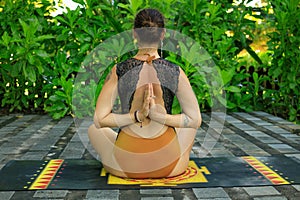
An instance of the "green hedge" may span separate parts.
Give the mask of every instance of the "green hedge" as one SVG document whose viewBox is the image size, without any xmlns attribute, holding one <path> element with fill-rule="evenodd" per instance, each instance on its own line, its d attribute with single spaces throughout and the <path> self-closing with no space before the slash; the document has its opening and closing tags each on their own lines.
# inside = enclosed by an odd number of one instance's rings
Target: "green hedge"
<svg viewBox="0 0 300 200">
<path fill-rule="evenodd" d="M 194 39 L 204 47 L 211 56 L 218 68 L 223 81 L 222 88 L 215 92 L 226 92 L 226 101 L 221 97 L 219 101 L 225 104 L 228 111 L 243 111 L 262 110 L 288 119 L 295 122 L 299 120 L 300 111 L 299 98 L 300 86 L 299 69 L 300 63 L 299 36 L 300 24 L 299 0 L 275 0 L 259 10 L 260 16 L 252 9 L 243 5 L 232 5 L 231 1 L 219 0 L 211 2 L 206 0 L 173 0 L 161 1 L 157 0 L 149 1 L 136 0 L 126 1 L 114 1 L 113 6 L 109 0 L 75 0 L 82 6 L 52 18 L 49 9 L 53 6 L 47 0 L 41 0 L 39 4 L 34 1 L 18 1 L 0 1 L 0 37 L 0 96 L 2 109 L 7 109 L 11 112 L 47 112 L 54 118 L 58 119 L 66 115 L 74 115 L 73 94 L 75 77 L 81 69 L 82 64 L 91 51 L 108 38 L 124 31 L 131 29 L 134 16 L 141 9 L 147 7 L 157 8 L 165 15 L 167 22 L 167 28 L 178 31 Z M 175 56 L 168 52 L 163 52 L 167 57 L 181 64 L 189 77 L 203 111 L 209 111 L 213 105 L 211 100 L 210 85 L 201 79 L 184 59 Z M 261 56 L 256 54 L 250 45 L 256 37 L 257 25 L 254 21 L 249 20 L 249 16 L 261 18 L 264 26 L 268 27 L 268 51 Z M 242 50 L 246 50 L 253 61 L 242 60 L 237 56 Z M 87 104 L 87 114 L 91 113 L 96 102 L 88 102 L 82 97 L 83 104 Z M 94 88 L 98 88 L 98 83 L 88 83 Z"/>
</svg>

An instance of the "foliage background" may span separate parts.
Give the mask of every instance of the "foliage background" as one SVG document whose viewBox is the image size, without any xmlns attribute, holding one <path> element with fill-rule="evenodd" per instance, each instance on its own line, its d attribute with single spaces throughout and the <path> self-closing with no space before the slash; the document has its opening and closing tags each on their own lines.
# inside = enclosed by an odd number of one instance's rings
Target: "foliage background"
<svg viewBox="0 0 300 200">
<path fill-rule="evenodd" d="M 146 7 L 157 8 L 165 15 L 168 29 L 176 30 L 198 41 L 209 53 L 218 67 L 223 81 L 223 87 L 214 92 L 226 91 L 226 106 L 228 111 L 245 111 L 262 110 L 298 123 L 300 119 L 300 68 L 300 39 L 299 35 L 300 25 L 300 0 L 279 0 L 265 1 L 265 6 L 258 8 L 247 7 L 243 4 L 234 4 L 229 0 L 218 0 L 214 1 L 200 0 L 168 0 L 164 1 L 156 0 L 147 1 L 137 0 L 116 0 L 112 2 L 107 0 L 76 0 L 81 6 L 54 17 L 51 14 L 54 4 L 47 0 L 9 0 L 0 2 L 0 94 L 1 112 L 46 112 L 56 119 L 60 118 L 66 115 L 73 115 L 74 108 L 72 102 L 74 80 L 86 56 L 98 45 L 109 37 L 130 29 L 135 15 L 139 10 Z M 164 52 L 165 57 L 180 64 L 189 77 L 203 112 L 209 112 L 213 104 L 209 91 L 210 85 L 205 82 L 184 59 L 175 56 L 168 52 Z M 86 115 L 92 113 L 95 102 L 88 101 L 83 97 L 81 103 L 87 105 Z M 98 87 L 97 83 L 90 82 L 90 87 Z M 219 99 L 223 104 L 225 99 Z"/>
</svg>

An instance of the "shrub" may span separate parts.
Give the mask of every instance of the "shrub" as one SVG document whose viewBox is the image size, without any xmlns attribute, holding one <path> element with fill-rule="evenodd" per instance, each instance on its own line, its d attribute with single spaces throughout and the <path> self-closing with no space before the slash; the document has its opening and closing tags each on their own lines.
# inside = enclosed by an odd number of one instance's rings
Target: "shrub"
<svg viewBox="0 0 300 200">
<path fill-rule="evenodd" d="M 194 66 L 184 58 L 170 52 L 164 51 L 165 58 L 177 63 L 183 68 L 190 80 L 199 102 L 202 111 L 209 111 L 217 103 L 221 103 L 230 111 L 240 111 L 265 110 L 273 114 L 282 116 L 292 121 L 299 121 L 299 57 L 299 0 L 270 1 L 267 7 L 260 9 L 261 15 L 256 15 L 252 8 L 242 4 L 236 5 L 226 0 L 209 1 L 205 0 L 171 0 L 163 1 L 155 0 L 151 1 L 133 0 L 129 1 L 87 0 L 75 0 L 81 5 L 74 10 L 68 9 L 66 13 L 54 17 L 50 16 L 50 10 L 53 6 L 46 0 L 38 1 L 0 1 L 0 65 L 0 86 L 1 108 L 8 108 L 10 112 L 23 111 L 33 112 L 42 110 L 48 113 L 55 119 L 68 115 L 73 115 L 76 110 L 74 103 L 80 103 L 86 109 L 76 113 L 77 116 L 91 115 L 95 105 L 95 100 L 102 86 L 103 80 L 95 79 L 85 83 L 88 88 L 80 94 L 74 94 L 74 87 L 80 87 L 74 83 L 78 73 L 88 69 L 84 66 L 92 56 L 97 56 L 98 61 L 103 55 L 93 54 L 93 50 L 100 44 L 108 38 L 131 28 L 135 14 L 141 9 L 147 7 L 157 8 L 166 16 L 167 28 L 183 33 L 198 42 L 208 53 L 211 57 L 217 70 L 213 72 L 208 66 Z M 271 27 L 269 32 L 268 53 L 257 55 L 251 45 L 255 39 L 257 28 L 253 17 L 262 19 Z M 178 50 L 182 52 L 189 51 L 198 47 L 180 44 Z M 118 59 L 113 57 L 110 64 L 124 59 L 129 55 L 119 55 Z M 241 60 L 238 56 L 243 49 L 250 56 Z M 223 82 L 216 87 L 214 83 L 219 76 Z M 96 72 L 99 77 L 108 71 Z M 179 112 L 178 106 L 174 104 L 174 111 Z M 94 65 L 100 64 L 96 61 L 89 64 Z M 272 8 L 275 13 L 269 13 Z M 77 95 L 76 100 L 71 99 Z"/>
</svg>

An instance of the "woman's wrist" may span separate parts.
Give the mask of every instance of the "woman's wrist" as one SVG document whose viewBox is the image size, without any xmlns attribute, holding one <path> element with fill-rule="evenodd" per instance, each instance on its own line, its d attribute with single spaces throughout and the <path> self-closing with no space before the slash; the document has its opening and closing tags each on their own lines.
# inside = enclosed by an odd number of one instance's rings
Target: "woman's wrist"
<svg viewBox="0 0 300 200">
<path fill-rule="evenodd" d="M 143 125 L 142 126 L 142 121 L 144 121 L 140 119 L 139 112 L 140 114 L 139 110 L 136 110 L 134 113 L 134 117 L 136 122 L 140 123 L 140 125 L 141 129 Z"/>
<path fill-rule="evenodd" d="M 140 113 L 139 109 L 138 111 L 137 109 L 134 113 L 134 117 L 136 122 L 140 122 L 141 124 L 142 121 L 139 115 Z"/>
</svg>

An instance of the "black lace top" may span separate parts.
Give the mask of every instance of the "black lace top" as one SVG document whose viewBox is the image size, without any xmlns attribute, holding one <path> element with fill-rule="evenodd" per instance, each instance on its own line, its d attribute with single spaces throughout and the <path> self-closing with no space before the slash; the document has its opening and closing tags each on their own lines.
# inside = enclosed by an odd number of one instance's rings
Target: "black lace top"
<svg viewBox="0 0 300 200">
<path fill-rule="evenodd" d="M 139 78 L 139 74 L 142 68 L 145 61 L 138 60 L 134 58 L 132 58 L 118 64 L 117 63 L 117 68 L 116 72 L 118 77 L 118 91 L 121 103 L 122 113 L 128 113 L 130 109 L 134 94 L 137 84 Z M 157 73 L 158 78 L 160 82 L 163 93 L 163 97 L 165 108 L 168 114 L 171 114 L 172 106 L 175 94 L 177 90 L 178 84 L 178 80 L 180 71 L 178 66 L 166 60 L 159 58 L 151 61 Z"/>
</svg>

